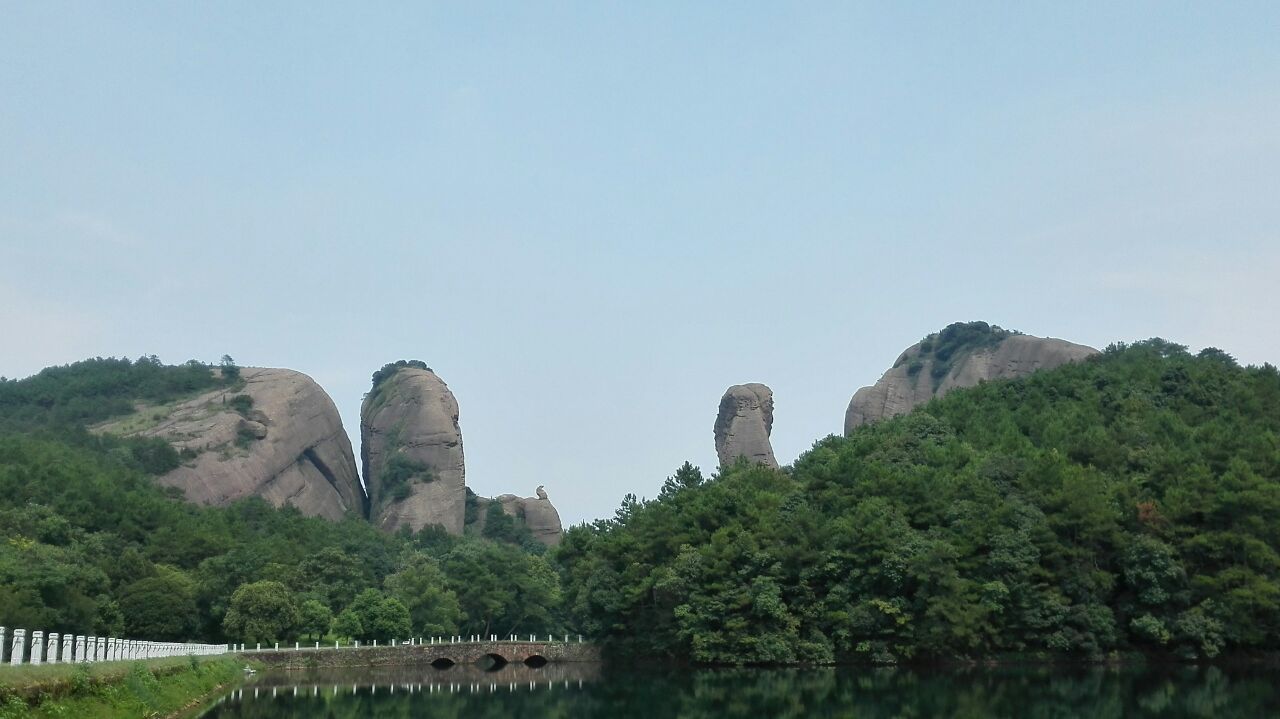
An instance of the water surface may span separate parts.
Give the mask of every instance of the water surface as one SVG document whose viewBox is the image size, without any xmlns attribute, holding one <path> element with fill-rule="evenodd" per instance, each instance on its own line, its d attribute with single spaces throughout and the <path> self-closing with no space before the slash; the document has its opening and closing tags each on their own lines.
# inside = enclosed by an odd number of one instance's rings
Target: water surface
<svg viewBox="0 0 1280 719">
<path fill-rule="evenodd" d="M 645 670 L 604 669 L 596 665 L 550 665 L 536 669 L 514 664 L 489 673 L 477 667 L 352 669 L 264 674 L 220 700 L 204 719 L 282 719 L 298 717 L 329 717 L 334 719 L 436 717 L 448 718 L 595 717 L 615 719 L 752 717 L 854 717 L 870 719 L 913 717 L 1013 717 L 1039 719 L 1150 717 L 1280 717 L 1280 694 L 1273 673 L 1261 668 L 1161 667 L 1147 669 L 1103 667 L 1067 668 L 1038 667 L 936 670 L 844 668 L 793 669 Z"/>
</svg>

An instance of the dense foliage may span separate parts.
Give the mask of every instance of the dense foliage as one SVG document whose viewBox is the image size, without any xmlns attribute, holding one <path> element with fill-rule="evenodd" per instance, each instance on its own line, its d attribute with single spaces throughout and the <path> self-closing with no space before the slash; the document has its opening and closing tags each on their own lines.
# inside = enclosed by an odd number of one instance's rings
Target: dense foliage
<svg viewBox="0 0 1280 719">
<path fill-rule="evenodd" d="M 503 631 L 558 632 L 558 577 L 546 562 L 507 541 L 451 537 L 433 528 L 415 534 L 383 534 L 360 516 L 337 522 L 305 517 L 292 508 L 276 509 L 255 498 L 217 509 L 180 502 L 180 491 L 157 486 L 153 477 L 177 465 L 149 460 L 148 450 L 166 460 L 172 449 L 162 441 L 140 442 L 89 433 L 84 425 L 132 412 L 136 402 L 167 403 L 213 387 L 235 385 L 224 378 L 233 364 L 228 356 L 217 373 L 199 362 L 167 367 L 154 358 L 91 360 L 48 370 L 26 380 L 0 382 L 0 625 L 161 640 L 270 641 L 329 634 L 385 640 L 410 634 L 488 633 L 491 623 L 501 622 Z M 330 622 L 346 614 L 351 632 L 337 632 Z M 472 589 L 480 584 L 500 588 L 483 597 Z M 252 403 L 233 399 L 248 413 Z"/>
<path fill-rule="evenodd" d="M 1280 380 L 1275 367 L 1240 368 L 1229 356 L 1212 348 L 1194 356 L 1179 346 L 1156 340 L 1111 348 L 1094 360 L 950 394 L 906 416 L 859 428 L 850 436 L 823 439 L 786 471 L 739 463 L 705 482 L 693 467 L 683 467 L 652 502 L 628 497 L 614 519 L 571 529 L 554 556 L 562 567 L 566 606 L 574 625 L 607 639 L 616 650 L 726 663 L 861 660 L 880 662 L 1015 653 L 1050 653 L 1094 657 L 1129 649 L 1209 658 L 1228 650 L 1275 649 L 1280 643 Z"/>
<path fill-rule="evenodd" d="M 375 394 L 381 385 L 397 373 L 400 369 L 407 368 L 415 368 L 428 371 L 432 371 L 430 367 L 424 362 L 420 360 L 399 360 L 385 365 L 373 373 L 370 394 Z"/>
<path fill-rule="evenodd" d="M 124 358 L 96 358 L 62 366 L 46 368 L 34 376 L 21 380 L 0 379 L 0 429 L 11 431 L 47 426 L 70 427 L 92 424 L 117 416 L 131 413 L 138 402 L 161 403 L 226 384 L 230 381 L 210 371 L 212 366 L 193 360 L 178 366 L 166 366 L 156 356 L 144 356 L 135 361 Z"/>
<path fill-rule="evenodd" d="M 917 352 L 911 356 L 904 354 L 895 366 L 906 361 L 908 374 L 915 377 L 923 368 L 927 359 L 931 361 L 931 380 L 935 388 L 951 371 L 957 359 L 982 349 L 995 346 L 1007 337 L 1021 333 L 979 321 L 951 324 L 940 331 L 926 336 L 920 341 Z"/>
</svg>

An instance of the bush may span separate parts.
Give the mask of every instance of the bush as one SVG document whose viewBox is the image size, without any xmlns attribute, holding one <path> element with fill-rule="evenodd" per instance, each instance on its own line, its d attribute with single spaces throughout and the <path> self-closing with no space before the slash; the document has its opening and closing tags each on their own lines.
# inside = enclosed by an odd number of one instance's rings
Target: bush
<svg viewBox="0 0 1280 719">
<path fill-rule="evenodd" d="M 389 455 L 379 475 L 379 481 L 383 493 L 396 501 L 401 501 L 408 497 L 411 492 L 411 485 L 413 481 L 424 482 L 431 482 L 434 478 L 425 464 L 397 451 Z"/>
<path fill-rule="evenodd" d="M 235 411 L 242 415 L 247 417 L 248 413 L 252 410 L 254 403 L 252 396 L 244 394 L 238 394 L 230 398 L 227 404 Z"/>
</svg>

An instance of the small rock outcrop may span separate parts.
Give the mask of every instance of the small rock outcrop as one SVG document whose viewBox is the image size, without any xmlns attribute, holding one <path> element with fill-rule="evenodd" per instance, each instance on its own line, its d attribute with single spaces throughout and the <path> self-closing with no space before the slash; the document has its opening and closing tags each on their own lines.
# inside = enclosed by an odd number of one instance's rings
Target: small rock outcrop
<svg viewBox="0 0 1280 719">
<path fill-rule="evenodd" d="M 716 449 L 721 466 L 735 463 L 739 457 L 746 457 L 749 461 L 777 468 L 777 464 L 770 442 L 774 407 L 772 391 L 765 385 L 758 383 L 731 386 L 722 397 L 714 429 Z"/>
<path fill-rule="evenodd" d="M 369 517 L 376 527 L 391 531 L 404 527 L 417 531 L 429 525 L 439 525 L 452 534 L 459 535 L 463 532 L 466 497 L 464 456 L 457 401 L 445 382 L 422 363 L 402 361 L 385 367 L 374 376 L 374 384 L 361 407 L 362 465 L 369 496 Z"/>
<path fill-rule="evenodd" d="M 863 424 L 903 414 L 956 388 L 975 386 L 982 381 L 1023 377 L 1041 369 L 1049 369 L 1098 354 L 1096 349 L 1058 339 L 1033 337 L 979 322 L 955 323 L 908 348 L 874 386 L 860 388 L 853 396 L 845 414 L 844 430 L 846 435 Z"/>
<path fill-rule="evenodd" d="M 555 546 L 559 544 L 563 530 L 558 512 L 544 493 L 540 492 L 538 497 L 521 497 L 511 494 L 500 495 L 492 500 L 500 503 L 505 513 L 523 522 L 530 532 L 534 539 L 548 546 Z"/>
<path fill-rule="evenodd" d="M 132 436 L 158 437 L 167 440 L 184 457 L 184 464 L 159 478 L 161 484 L 180 488 L 189 501 L 220 506 L 255 494 L 276 506 L 292 505 L 305 514 L 336 520 L 351 512 L 364 515 L 364 496 L 357 474 L 351 444 L 332 399 L 307 375 L 287 369 L 241 368 L 242 389 L 218 389 L 168 407 L 139 407 L 138 413 L 93 428 L 97 431 Z"/>
<path fill-rule="evenodd" d="M 516 522 L 518 526 L 526 528 L 533 539 L 549 547 L 554 547 L 560 543 L 563 530 L 558 512 L 549 499 L 542 485 L 535 490 L 535 497 L 522 497 L 512 494 L 505 494 L 492 498 L 479 497 L 468 489 L 468 510 L 465 530 L 467 534 L 510 540 L 512 536 L 500 530 L 495 534 L 490 533 L 489 523 L 492 511 L 495 506 Z"/>
</svg>

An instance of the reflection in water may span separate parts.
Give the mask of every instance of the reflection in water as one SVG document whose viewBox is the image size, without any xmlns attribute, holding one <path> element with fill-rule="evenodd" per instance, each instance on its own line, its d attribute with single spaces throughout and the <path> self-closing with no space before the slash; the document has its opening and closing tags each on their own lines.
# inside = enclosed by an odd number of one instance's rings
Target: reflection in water
<svg viewBox="0 0 1280 719">
<path fill-rule="evenodd" d="M 603 670 L 596 665 L 550 664 L 536 669 L 514 663 L 494 672 L 463 664 L 440 671 L 429 667 L 322 670 L 266 674 L 222 699 L 206 716 L 210 719 L 277 719 L 317 716 L 339 719 L 373 717 L 619 717 L 678 717 L 684 719 L 720 717 L 855 717 L 873 719 L 897 717 L 1024 717 L 1035 719 L 1150 717 L 1280 717 L 1280 695 L 1265 668 L 1230 670 L 1215 667 L 1107 668 L 1006 668 L 955 670 L 861 669 Z"/>
</svg>

